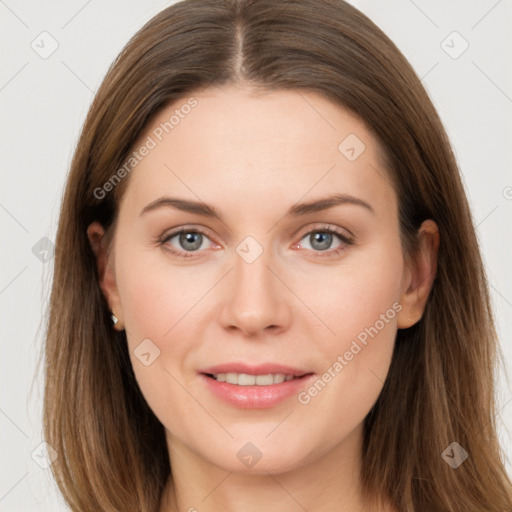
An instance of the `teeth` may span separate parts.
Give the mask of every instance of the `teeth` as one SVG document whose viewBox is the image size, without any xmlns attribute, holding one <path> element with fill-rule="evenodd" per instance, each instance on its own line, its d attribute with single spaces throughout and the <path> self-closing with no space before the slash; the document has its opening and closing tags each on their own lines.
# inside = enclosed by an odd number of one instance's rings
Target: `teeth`
<svg viewBox="0 0 512 512">
<path fill-rule="evenodd" d="M 275 374 L 259 375 L 255 376 L 255 375 L 232 373 L 221 373 L 212 375 L 218 382 L 225 382 L 242 386 L 247 386 L 254 385 L 265 386 L 275 384 L 277 384 L 294 379 L 294 376 L 280 373 Z"/>
</svg>

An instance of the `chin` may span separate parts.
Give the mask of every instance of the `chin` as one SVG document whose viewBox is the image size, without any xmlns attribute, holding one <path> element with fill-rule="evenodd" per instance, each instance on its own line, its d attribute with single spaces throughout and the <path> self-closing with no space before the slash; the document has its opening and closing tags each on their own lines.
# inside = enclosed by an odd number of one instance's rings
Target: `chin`
<svg viewBox="0 0 512 512">
<path fill-rule="evenodd" d="M 313 458 L 311 453 L 305 451 L 304 444 L 291 442 L 284 444 L 281 440 L 274 442 L 265 439 L 266 433 L 257 437 L 255 436 L 243 437 L 243 441 L 238 437 L 226 445 L 217 444 L 218 453 L 203 454 L 211 463 L 223 470 L 236 473 L 260 475 L 285 473 L 296 469 L 305 464 L 307 459 Z"/>
</svg>

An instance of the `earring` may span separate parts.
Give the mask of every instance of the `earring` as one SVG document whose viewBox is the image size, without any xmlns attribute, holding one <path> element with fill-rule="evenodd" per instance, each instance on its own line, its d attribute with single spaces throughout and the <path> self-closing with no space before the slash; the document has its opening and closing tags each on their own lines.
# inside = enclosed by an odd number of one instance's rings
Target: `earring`
<svg viewBox="0 0 512 512">
<path fill-rule="evenodd" d="M 115 325 L 117 324 L 119 320 L 118 319 L 115 315 L 115 314 L 112 313 L 111 318 L 114 326 Z"/>
</svg>

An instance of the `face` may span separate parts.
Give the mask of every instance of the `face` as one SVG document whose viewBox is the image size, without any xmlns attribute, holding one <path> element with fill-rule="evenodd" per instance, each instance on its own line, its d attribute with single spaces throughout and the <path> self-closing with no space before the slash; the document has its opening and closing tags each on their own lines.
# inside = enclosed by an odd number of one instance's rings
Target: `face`
<svg viewBox="0 0 512 512">
<path fill-rule="evenodd" d="M 381 162 L 378 143 L 358 118 L 315 93 L 280 91 L 256 95 L 246 88 L 222 87 L 196 93 L 186 109 L 187 97 L 163 110 L 150 123 L 137 146 L 150 148 L 131 172 L 122 200 L 113 244 L 101 285 L 110 305 L 126 332 L 132 365 L 141 390 L 152 410 L 167 430 L 169 445 L 183 447 L 200 459 L 229 471 L 283 472 L 317 460 L 353 439 L 378 397 L 389 368 L 397 329 L 416 322 L 418 295 L 411 299 L 412 272 L 406 263 L 400 246 L 397 198 Z M 88 231 L 91 239 L 97 224 Z"/>
</svg>

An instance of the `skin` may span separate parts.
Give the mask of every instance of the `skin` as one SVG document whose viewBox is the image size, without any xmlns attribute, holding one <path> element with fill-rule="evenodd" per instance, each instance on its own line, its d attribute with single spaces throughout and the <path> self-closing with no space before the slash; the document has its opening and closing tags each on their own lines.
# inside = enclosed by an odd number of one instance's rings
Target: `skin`
<svg viewBox="0 0 512 512">
<path fill-rule="evenodd" d="M 104 230 L 98 222 L 91 224 L 87 232 L 98 261 L 101 288 L 119 321 L 115 329 L 125 329 L 134 372 L 146 400 L 166 429 L 173 478 L 163 496 L 160 512 L 195 510 L 200 511 L 363 511 L 359 483 L 363 420 L 377 400 L 389 368 L 397 329 L 411 326 L 421 318 L 435 275 L 439 234 L 434 221 L 425 221 L 419 231 L 420 251 L 406 258 L 400 245 L 397 198 L 381 162 L 377 141 L 358 118 L 315 93 L 284 91 L 256 94 L 243 85 L 208 89 L 193 95 L 199 103 L 132 171 L 120 205 L 119 220 L 110 250 L 102 241 Z M 236 408 L 211 395 L 197 374 L 205 366 L 235 361 L 283 363 L 322 375 L 350 346 L 359 333 L 377 321 L 395 303 L 402 308 L 307 405 L 298 402 L 296 395 L 271 408 L 254 410 Z M 287 210 L 298 202 L 309 202 L 335 193 L 349 194 L 370 204 L 374 211 L 351 203 L 299 217 L 286 216 Z M 146 205 L 165 195 L 209 203 L 221 213 L 223 221 L 165 206 L 139 215 Z M 200 228 L 207 232 L 198 251 L 177 236 L 160 245 L 154 240 L 179 228 Z M 326 225 L 356 239 L 351 246 L 334 236 L 323 252 L 313 236 Z M 134 349 L 148 337 L 161 353 L 148 367 L 135 358 Z M 365 143 L 365 150 L 352 162 L 337 147 L 351 133 Z M 247 236 L 253 237 L 264 251 L 250 264 L 235 251 Z M 245 467 L 236 454 L 249 441 L 263 454 L 254 467 Z M 150 122 L 140 142 L 187 100 L 166 107 Z M 167 253 L 165 246 L 194 256 L 188 259 Z"/>
</svg>

